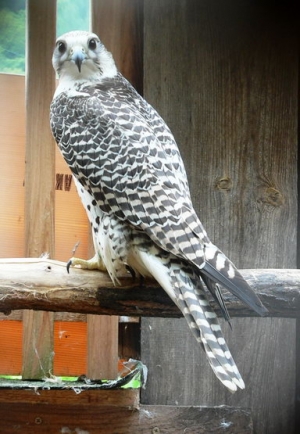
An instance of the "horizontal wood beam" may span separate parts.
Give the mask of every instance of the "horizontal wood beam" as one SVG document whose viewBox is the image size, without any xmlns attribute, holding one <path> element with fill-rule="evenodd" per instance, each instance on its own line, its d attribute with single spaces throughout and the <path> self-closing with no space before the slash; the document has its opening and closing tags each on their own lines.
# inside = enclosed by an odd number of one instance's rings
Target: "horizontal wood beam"
<svg viewBox="0 0 300 434">
<path fill-rule="evenodd" d="M 62 312 L 88 313 L 106 315 L 146 316 L 157 317 L 180 317 L 181 313 L 171 300 L 155 281 L 146 281 L 141 285 L 139 279 L 134 280 L 129 276 L 124 276 L 121 280 L 121 287 L 115 287 L 106 273 L 95 271 L 89 271 L 73 268 L 67 273 L 65 263 L 44 259 L 20 258 L 22 259 L 0 259 L 0 311 L 9 314 L 12 310 L 21 309 L 29 309 Z M 269 311 L 268 317 L 286 317 L 295 318 L 300 315 L 300 270 L 292 269 L 256 269 L 254 270 L 241 270 L 242 274 L 249 284 L 259 296 Z M 232 317 L 257 316 L 226 290 L 224 290 L 224 297 Z M 212 304 L 218 309 L 212 299 Z"/>
<path fill-rule="evenodd" d="M 243 408 L 234 408 L 225 406 L 217 407 L 189 407 L 154 405 L 135 405 L 130 395 L 134 394 L 125 390 L 113 391 L 105 394 L 100 391 L 84 391 L 78 394 L 72 391 L 46 391 L 38 389 L 38 393 L 17 390 L 13 391 L 0 390 L 0 411 L 1 425 L 7 434 L 14 434 L 17 428 L 22 434 L 59 433 L 112 434 L 116 433 L 131 434 L 178 432 L 210 434 L 208 433 L 221 434 L 253 434 L 253 424 L 250 410 Z"/>
</svg>

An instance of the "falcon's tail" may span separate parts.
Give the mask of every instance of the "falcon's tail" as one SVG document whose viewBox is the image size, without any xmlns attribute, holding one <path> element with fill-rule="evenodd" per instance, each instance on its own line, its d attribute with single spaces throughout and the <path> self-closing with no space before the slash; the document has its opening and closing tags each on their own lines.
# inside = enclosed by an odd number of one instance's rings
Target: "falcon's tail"
<svg viewBox="0 0 300 434">
<path fill-rule="evenodd" d="M 172 279 L 178 292 L 177 305 L 183 313 L 192 332 L 198 342 L 202 344 L 209 362 L 216 376 L 231 392 L 235 392 L 238 388 L 244 389 L 245 385 L 231 354 L 225 341 L 216 315 L 206 298 L 205 293 L 200 280 L 191 269 L 187 266 L 183 268 L 172 270 Z"/>
<path fill-rule="evenodd" d="M 248 284 L 234 265 L 216 246 L 211 243 L 206 245 L 205 244 L 204 253 L 205 260 L 200 268 L 200 272 L 208 288 L 214 297 L 216 296 L 215 291 L 215 286 L 214 282 L 221 284 L 242 301 L 261 316 L 265 316 L 268 311 L 259 298 Z M 228 314 L 224 310 L 221 301 L 217 300 L 226 319 Z"/>
<path fill-rule="evenodd" d="M 176 304 L 182 312 L 194 336 L 204 349 L 209 362 L 216 376 L 230 391 L 235 392 L 239 386 L 242 390 L 245 386 L 244 383 L 223 337 L 219 323 L 216 315 L 206 298 L 205 293 L 200 279 L 190 265 L 170 254 L 165 254 L 164 258 L 155 255 L 140 251 L 139 257 L 139 261 L 143 266 L 160 284 Z"/>
<path fill-rule="evenodd" d="M 238 388 L 244 389 L 245 385 L 223 337 L 217 316 L 207 300 L 200 278 L 195 271 L 192 265 L 167 252 L 162 253 L 158 247 L 153 245 L 150 251 L 140 250 L 136 250 L 135 263 L 134 267 L 141 271 L 141 274 L 148 275 L 152 275 L 176 304 L 182 312 L 193 334 L 197 340 L 202 346 L 205 352 L 209 362 L 214 372 L 219 379 L 231 392 L 235 392 Z"/>
</svg>

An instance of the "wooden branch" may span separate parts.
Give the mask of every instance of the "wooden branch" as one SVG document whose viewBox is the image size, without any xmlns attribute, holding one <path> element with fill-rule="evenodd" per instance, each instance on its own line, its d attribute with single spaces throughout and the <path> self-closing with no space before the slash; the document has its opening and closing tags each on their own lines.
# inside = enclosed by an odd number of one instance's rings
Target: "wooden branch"
<svg viewBox="0 0 300 434">
<path fill-rule="evenodd" d="M 96 271 L 89 271 L 73 268 L 67 273 L 65 263 L 43 259 L 0 259 L 0 311 L 9 314 L 12 310 L 21 309 L 29 309 L 62 312 L 90 313 L 105 315 L 145 316 L 160 317 L 180 317 L 181 313 L 171 300 L 155 281 L 145 281 L 141 287 L 139 280 L 134 281 L 129 275 L 122 278 L 120 287 L 115 288 L 107 274 Z M 257 269 L 255 270 L 242 270 L 242 274 L 269 310 L 269 317 L 286 317 L 295 318 L 299 316 L 300 310 L 300 270 L 292 269 Z M 231 294 L 224 290 L 224 296 L 230 312 L 231 316 L 255 316 L 255 313 L 250 310 Z"/>
</svg>

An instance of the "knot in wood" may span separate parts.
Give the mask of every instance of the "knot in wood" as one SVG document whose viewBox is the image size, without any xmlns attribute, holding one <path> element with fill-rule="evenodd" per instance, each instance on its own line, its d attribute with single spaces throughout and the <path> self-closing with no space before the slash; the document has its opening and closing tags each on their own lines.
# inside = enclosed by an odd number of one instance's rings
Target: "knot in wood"
<svg viewBox="0 0 300 434">
<path fill-rule="evenodd" d="M 271 186 L 270 186 L 263 188 L 261 191 L 260 197 L 258 198 L 258 202 L 272 207 L 277 208 L 283 205 L 284 203 L 284 197 L 282 193 L 276 188 Z"/>
<path fill-rule="evenodd" d="M 284 204 L 284 198 L 281 192 L 275 188 L 271 187 L 270 187 L 266 189 L 266 194 L 268 201 L 269 204 L 275 207 L 278 207 Z"/>
<path fill-rule="evenodd" d="M 257 203 L 262 205 L 262 210 L 269 210 L 273 209 L 278 208 L 284 204 L 284 197 L 278 187 L 276 182 L 269 176 L 264 174 L 259 177 L 258 194 Z"/>
<path fill-rule="evenodd" d="M 215 188 L 222 191 L 230 191 L 232 187 L 232 182 L 231 178 L 227 177 L 219 177 L 218 179 L 217 177 L 215 184 Z"/>
</svg>

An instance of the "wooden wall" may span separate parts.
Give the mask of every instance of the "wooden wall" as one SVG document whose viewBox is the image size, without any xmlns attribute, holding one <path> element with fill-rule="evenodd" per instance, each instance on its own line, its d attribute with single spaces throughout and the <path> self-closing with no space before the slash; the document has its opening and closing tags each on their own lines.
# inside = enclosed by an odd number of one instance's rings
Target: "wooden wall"
<svg viewBox="0 0 300 434">
<path fill-rule="evenodd" d="M 144 96 L 158 109 L 173 131 L 179 143 L 188 173 L 195 207 L 212 239 L 241 268 L 296 267 L 297 205 L 297 46 L 295 14 L 289 2 L 279 5 L 268 1 L 238 0 L 144 0 Z M 142 397 L 145 404 L 202 405 L 230 405 L 252 408 L 256 434 L 294 433 L 296 368 L 296 325 L 294 320 L 234 318 L 232 331 L 223 325 L 225 336 L 246 382 L 246 390 L 230 395 L 214 377 L 201 350 L 192 338 L 184 320 L 142 319 L 142 360 L 149 368 L 147 387 Z M 22 165 L 25 155 L 19 145 L 25 143 L 24 84 L 23 78 L 0 76 L 1 110 L 5 115 L 1 117 L 1 179 L 25 173 Z M 73 184 L 69 191 L 55 177 L 56 189 L 55 259 L 67 260 L 76 242 L 81 241 L 76 255 L 88 257 L 87 222 Z M 0 221 L 0 256 L 23 256 L 24 242 L 23 207 L 24 191 L 13 179 L 8 196 L 6 183 L 1 190 Z M 122 14 L 115 12 L 124 2 L 117 0 L 111 3 L 118 28 L 122 22 Z M 57 154 L 56 174 L 67 176 L 69 171 Z M 107 16 L 107 2 L 94 0 L 94 10 Z M 128 9 L 132 17 L 142 6 L 136 1 L 125 0 L 136 9 Z M 128 27 L 116 35 L 119 42 L 125 33 L 128 40 Z M 67 209 L 77 209 L 70 221 Z M 12 219 L 13 229 L 8 235 L 8 219 Z M 141 89 L 139 76 L 132 81 Z M 118 54 L 122 66 L 124 53 Z M 129 38 L 131 44 L 135 37 L 134 31 Z M 13 201 L 11 191 L 18 191 Z M 14 83 L 9 89 L 8 80 Z"/>
<path fill-rule="evenodd" d="M 0 74 L 0 130 L 1 128 L 0 144 L 1 178 L 0 201 L 0 257 L 20 257 L 24 255 L 24 171 L 25 149 L 25 102 L 24 77 Z"/>
<path fill-rule="evenodd" d="M 55 259 L 66 261 L 76 252 L 76 256 L 89 259 L 93 254 L 89 237 L 89 224 L 71 176 L 70 171 L 60 154 L 50 131 L 49 118 L 49 107 L 54 89 L 54 73 L 51 63 L 51 59 L 55 36 L 55 0 L 29 0 L 27 4 L 27 94 L 25 98 L 25 76 L 0 75 L 0 140 L 1 180 L 3 187 L 0 192 L 0 257 L 39 256 L 47 251 Z M 112 320 L 108 317 L 71 315 L 54 316 L 55 322 L 54 327 L 47 314 L 41 313 L 41 323 L 49 323 L 49 334 L 53 342 L 55 355 L 52 372 L 57 375 L 75 375 L 86 373 L 91 377 L 102 378 L 116 377 L 118 368 L 118 327 L 121 333 L 119 351 L 120 357 L 135 357 L 139 345 L 132 342 L 140 329 L 137 323 L 119 324 L 118 317 Z M 91 2 L 93 30 L 98 32 L 100 26 L 102 36 L 115 54 L 115 58 L 121 70 L 141 90 L 142 79 L 141 56 L 141 3 L 137 0 L 98 0 Z M 41 327 L 33 327 L 30 313 L 29 325 L 23 326 L 27 312 L 18 312 L 8 317 L 0 313 L 0 332 L 2 336 L 0 343 L 0 374 L 20 374 L 24 360 L 29 362 L 35 358 L 25 350 L 34 341 L 29 331 L 35 328 L 35 332 L 44 344 L 47 338 Z M 40 45 L 46 42 L 37 36 L 41 34 L 48 28 L 47 49 L 43 50 L 43 71 L 36 64 L 37 58 L 34 53 L 41 52 Z M 119 28 L 119 32 L 111 31 L 111 27 L 106 25 L 108 17 L 115 23 L 114 28 Z M 119 47 L 125 33 L 127 39 L 123 49 L 116 51 L 113 47 Z M 41 374 L 30 372 L 25 375 L 32 378 Z M 20 343 L 22 333 L 24 337 L 23 352 Z M 111 358 L 108 352 L 108 347 L 113 348 Z M 50 349 L 45 345 L 46 359 Z M 55 211 L 55 231 L 53 225 L 54 207 Z M 27 119 L 25 113 L 25 99 L 27 103 Z M 74 360 L 74 351 L 80 356 Z M 52 163 L 55 154 L 55 171 Z M 13 354 L 14 363 L 10 362 Z M 37 62 L 42 60 L 40 55 Z M 104 353 L 103 346 L 107 349 Z"/>
<path fill-rule="evenodd" d="M 297 200 L 297 45 L 295 13 L 289 3 L 275 4 L 265 1 L 235 0 L 222 2 L 207 0 L 145 0 L 144 23 L 144 95 L 158 110 L 168 123 L 177 138 L 189 176 L 194 205 L 212 240 L 241 268 L 296 268 Z M 142 359 L 149 369 L 149 376 L 146 390 L 142 396 L 143 403 L 190 405 L 227 405 L 252 407 L 255 432 L 259 434 L 293 433 L 295 409 L 296 324 L 294 320 L 241 318 L 232 320 L 233 331 L 223 324 L 224 333 L 246 383 L 246 390 L 230 395 L 214 377 L 202 351 L 191 336 L 184 320 L 142 319 Z"/>
<path fill-rule="evenodd" d="M 24 223 L 24 216 L 25 134 L 25 76 L 0 74 L 0 128 L 1 132 L 0 139 L 1 179 L 3 185 L 0 191 L 0 257 L 24 257 L 25 234 Z M 83 257 L 87 257 L 88 238 L 87 234 L 89 227 L 85 211 L 82 206 L 75 187 L 73 183 L 67 184 L 70 171 L 57 149 L 55 175 L 52 181 L 55 186 L 55 200 L 56 204 L 55 225 L 55 259 L 66 261 L 71 257 L 74 246 L 79 242 L 77 253 Z M 79 375 L 86 371 L 86 318 L 79 322 L 70 322 L 74 317 L 66 315 L 55 320 L 54 331 L 54 349 L 55 353 L 53 373 L 57 375 Z M 0 347 L 1 356 L 0 361 L 0 374 L 17 375 L 21 374 L 23 358 L 22 353 L 23 316 L 22 312 L 18 312 L 13 315 L 7 316 L 0 314 L 0 332 L 1 336 Z M 72 215 L 70 220 L 70 210 L 77 210 Z M 56 145 L 53 139 L 53 146 L 56 150 Z M 38 256 L 44 252 L 39 251 Z"/>
<path fill-rule="evenodd" d="M 1 131 L 0 140 L 1 180 L 3 185 L 0 191 L 0 257 L 24 257 L 24 200 L 25 146 L 25 77 L 20 75 L 14 75 L 0 74 L 0 127 Z M 87 257 L 87 242 L 88 220 L 79 198 L 74 183 L 68 184 L 70 171 L 57 148 L 53 139 L 53 146 L 56 151 L 56 163 L 55 176 L 52 180 L 55 190 L 56 213 L 55 218 L 55 259 L 66 261 L 71 257 L 74 246 L 79 244 L 76 252 L 79 256 Z M 70 209 L 76 210 L 70 219 Z M 41 255 L 42 251 L 36 254 Z"/>
</svg>

